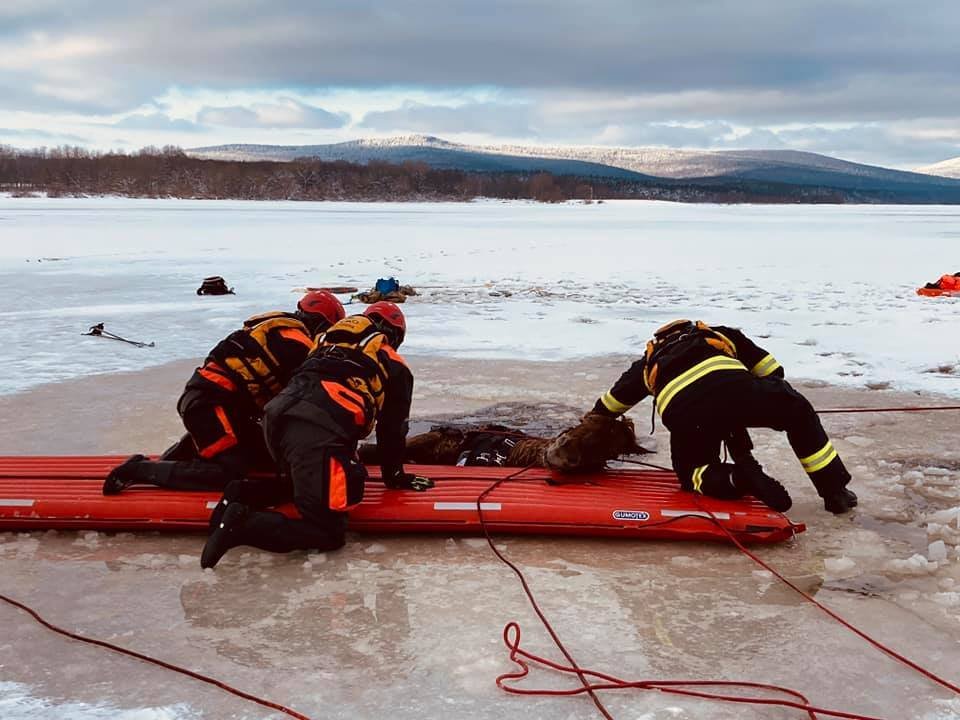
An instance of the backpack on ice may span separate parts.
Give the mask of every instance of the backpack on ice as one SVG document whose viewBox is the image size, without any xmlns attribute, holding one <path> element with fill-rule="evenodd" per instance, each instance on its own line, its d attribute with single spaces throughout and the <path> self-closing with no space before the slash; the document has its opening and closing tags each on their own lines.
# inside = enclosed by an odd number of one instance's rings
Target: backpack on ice
<svg viewBox="0 0 960 720">
<path fill-rule="evenodd" d="M 386 279 L 380 278 L 375 282 L 374 290 L 384 295 L 400 291 L 400 283 L 396 278 L 392 277 Z"/>
<path fill-rule="evenodd" d="M 234 294 L 234 289 L 228 287 L 224 279 L 220 276 L 212 276 L 203 279 L 201 286 L 196 291 L 196 295 L 217 295 Z"/>
</svg>

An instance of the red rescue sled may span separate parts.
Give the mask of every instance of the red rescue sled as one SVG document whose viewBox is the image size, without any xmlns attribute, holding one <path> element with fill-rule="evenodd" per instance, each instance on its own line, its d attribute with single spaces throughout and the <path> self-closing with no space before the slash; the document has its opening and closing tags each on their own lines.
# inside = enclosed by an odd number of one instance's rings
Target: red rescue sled
<svg viewBox="0 0 960 720">
<path fill-rule="evenodd" d="M 547 485 L 548 470 L 529 469 L 496 488 L 483 502 L 483 514 L 489 528 L 499 533 L 689 540 L 727 540 L 717 521 L 743 542 L 777 542 L 806 529 L 754 500 L 720 501 L 680 491 L 673 473 L 645 470 L 614 470 L 583 476 L 584 484 Z M 105 497 L 100 493 L 104 477 L 124 457 L 0 457 L 0 530 L 42 530 L 49 529 L 205 531 L 209 515 L 220 496 L 210 493 L 134 488 L 116 496 Z M 479 495 L 496 480 L 516 472 L 509 468 L 412 466 L 408 470 L 433 478 L 438 486 L 427 492 L 387 490 L 377 481 L 369 483 L 364 501 L 350 512 L 350 529 L 359 532 L 403 532 L 478 534 L 481 530 L 476 505 Z M 291 505 L 280 509 L 294 514 Z"/>
</svg>

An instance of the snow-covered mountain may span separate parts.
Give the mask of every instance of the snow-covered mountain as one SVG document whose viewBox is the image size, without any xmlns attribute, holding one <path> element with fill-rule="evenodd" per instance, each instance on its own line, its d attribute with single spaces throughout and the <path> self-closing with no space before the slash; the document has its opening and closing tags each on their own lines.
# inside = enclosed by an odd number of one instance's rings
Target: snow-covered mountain
<svg viewBox="0 0 960 720">
<path fill-rule="evenodd" d="M 915 172 L 943 177 L 954 178 L 960 178 L 960 156 L 930 165 L 916 168 Z"/>
<path fill-rule="evenodd" d="M 454 143 L 432 136 L 410 135 L 384 139 L 365 139 L 325 145 L 283 146 L 259 145 L 226 145 L 198 148 L 188 151 L 193 156 L 213 159 L 290 161 L 300 157 L 365 164 L 375 160 L 396 163 L 423 162 L 433 167 L 484 172 L 523 172 L 544 171 L 556 174 L 629 179 L 661 179 L 715 183 L 719 181 L 747 181 L 833 188 L 844 190 L 919 194 L 926 195 L 929 188 L 960 192 L 960 181 L 914 172 L 907 172 L 850 162 L 819 154 L 786 150 L 747 150 L 717 151 L 640 148 L 505 145 L 485 146 Z"/>
</svg>

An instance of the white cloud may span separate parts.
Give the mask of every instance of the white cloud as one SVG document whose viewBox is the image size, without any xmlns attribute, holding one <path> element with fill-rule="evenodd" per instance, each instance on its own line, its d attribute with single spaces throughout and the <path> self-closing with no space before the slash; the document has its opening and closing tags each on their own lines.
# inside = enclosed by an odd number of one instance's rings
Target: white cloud
<svg viewBox="0 0 960 720">
<path fill-rule="evenodd" d="M 204 106 L 197 112 L 197 120 L 200 124 L 242 128 L 314 128 L 333 129 L 342 127 L 349 122 L 349 116 L 344 113 L 334 113 L 289 97 L 285 97 L 270 103 L 255 103 L 248 106 Z"/>
<path fill-rule="evenodd" d="M 70 36 L 54 39 L 41 31 L 19 40 L 10 40 L 0 43 L 0 70 L 34 70 L 46 64 L 61 65 L 89 60 L 107 53 L 110 47 L 106 42 L 94 37 Z M 50 72 L 53 68 L 48 68 L 45 72 Z"/>
</svg>

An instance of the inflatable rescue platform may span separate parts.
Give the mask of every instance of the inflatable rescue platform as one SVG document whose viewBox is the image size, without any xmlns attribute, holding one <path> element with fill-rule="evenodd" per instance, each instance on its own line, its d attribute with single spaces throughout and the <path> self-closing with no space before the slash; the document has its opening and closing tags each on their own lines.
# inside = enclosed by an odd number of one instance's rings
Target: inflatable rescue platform
<svg viewBox="0 0 960 720">
<path fill-rule="evenodd" d="M 495 481 L 514 474 L 482 500 L 483 517 L 489 530 L 498 533 L 680 540 L 728 540 L 720 524 L 742 542 L 778 542 L 806 529 L 751 498 L 727 502 L 680 491 L 676 477 L 667 471 L 614 469 L 577 477 L 578 483 L 550 485 L 551 472 L 541 469 L 407 465 L 408 470 L 434 479 L 437 487 L 423 493 L 385 489 L 374 469 L 362 503 L 350 512 L 349 530 L 364 533 L 412 533 L 481 534 L 477 497 Z M 100 493 L 105 476 L 125 457 L 52 456 L 48 457 L 0 456 L 0 531 L 61 529 L 90 530 L 205 531 L 210 512 L 219 499 L 219 494 L 134 487 L 109 498 Z M 295 515 L 293 506 L 282 506 L 279 510 Z"/>
</svg>

